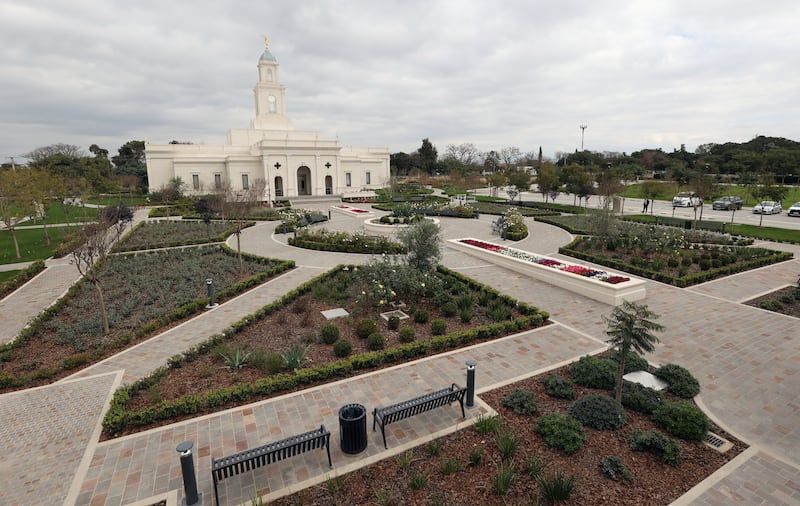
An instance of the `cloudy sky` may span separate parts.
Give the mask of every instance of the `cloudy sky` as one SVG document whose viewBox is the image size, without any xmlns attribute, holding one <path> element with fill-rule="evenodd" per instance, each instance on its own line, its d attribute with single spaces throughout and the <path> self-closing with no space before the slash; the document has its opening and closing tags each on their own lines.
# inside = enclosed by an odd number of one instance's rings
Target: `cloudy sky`
<svg viewBox="0 0 800 506">
<path fill-rule="evenodd" d="M 297 130 L 314 130 L 353 146 L 388 146 L 392 152 L 416 150 L 427 136 L 443 154 L 447 144 L 471 142 L 484 151 L 517 145 L 523 152 L 543 150 L 546 157 L 581 147 L 581 124 L 586 124 L 584 148 L 596 151 L 633 151 L 644 148 L 689 149 L 711 142 L 744 142 L 759 134 L 800 140 L 800 28 L 800 2 L 793 0 L 739 1 L 632 0 L 554 1 L 535 0 L 383 1 L 338 0 L 180 1 L 0 0 L 0 161 L 58 142 L 87 147 L 94 142 L 115 154 L 120 145 L 134 138 L 160 144 L 175 140 L 212 144 L 223 142 L 228 128 L 246 128 L 254 114 L 253 87 L 257 79 L 256 65 L 267 33 L 287 91 L 287 111 Z"/>
</svg>

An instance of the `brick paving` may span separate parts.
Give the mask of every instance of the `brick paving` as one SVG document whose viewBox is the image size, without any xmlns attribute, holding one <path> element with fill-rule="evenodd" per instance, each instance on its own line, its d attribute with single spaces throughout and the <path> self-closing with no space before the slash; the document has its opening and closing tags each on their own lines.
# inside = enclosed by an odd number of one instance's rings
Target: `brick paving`
<svg viewBox="0 0 800 506">
<path fill-rule="evenodd" d="M 332 433 L 333 471 L 328 470 L 324 454 L 313 452 L 275 465 L 268 473 L 254 473 L 223 481 L 223 504 L 247 501 L 254 493 L 276 495 L 286 486 L 303 487 L 361 466 L 470 423 L 454 408 L 445 408 L 388 426 L 389 451 L 383 450 L 380 434 L 369 431 L 369 449 L 357 457 L 346 456 L 338 450 L 338 406 L 357 401 L 370 408 L 464 380 L 464 362 L 469 358 L 478 360 L 478 393 L 582 355 L 603 349 L 605 305 L 484 263 L 461 253 L 445 250 L 442 263 L 511 295 L 549 311 L 556 325 L 443 355 L 130 436 L 95 445 L 90 437 L 82 457 L 48 470 L 48 475 L 64 476 L 64 483 L 52 490 L 38 482 L 29 487 L 11 486 L 0 493 L 0 504 L 39 502 L 42 497 L 66 498 L 69 504 L 125 504 L 182 488 L 175 446 L 186 439 L 194 442 L 199 483 L 207 501 L 211 492 L 210 458 L 325 425 Z M 728 431 L 752 444 L 751 449 L 680 499 L 677 504 L 799 504 L 796 484 L 800 482 L 797 453 L 800 446 L 800 374 L 800 333 L 795 319 L 738 304 L 740 294 L 757 294 L 795 282 L 798 259 L 683 290 L 649 281 L 647 303 L 668 327 L 650 361 L 657 363 L 677 362 L 696 374 L 703 388 L 700 400 L 712 417 Z M 125 368 L 125 382 L 145 374 L 187 345 L 171 348 L 173 339 L 203 339 L 212 333 L 208 326 L 226 325 L 255 310 L 232 303 L 228 312 L 204 312 L 202 325 L 184 325 L 168 339 L 154 339 L 152 345 L 92 368 L 92 372 Z M 271 236 L 269 223 L 248 229 L 241 239 L 244 250 L 276 258 L 294 258 L 308 277 L 336 264 L 366 261 L 363 256 L 301 251 L 284 245 L 285 238 Z M 26 449 L 64 434 L 60 426 L 44 423 L 39 431 L 19 433 L 19 444 L 0 459 L 1 476 L 18 476 L 20 471 L 7 465 Z M 550 256 L 571 237 L 563 231 L 533 222 L 530 237 L 514 246 Z M 471 236 L 500 242 L 490 231 L 488 216 L 477 220 L 442 220 L 444 238 Z M 68 392 L 100 381 L 96 377 L 0 396 L 0 409 L 25 396 L 36 398 L 49 389 L 66 388 Z M 95 407 L 106 390 L 99 389 L 87 399 L 64 398 L 79 406 L 88 403 L 96 425 L 102 410 Z M 349 231 L 360 229 L 362 220 L 336 214 L 329 227 Z M 55 406 L 62 398 L 60 390 L 44 396 Z M 468 413 L 468 420 L 489 408 L 478 401 L 478 407 Z M 22 425 L 32 426 L 27 417 L 17 413 Z M 800 253 L 797 246 L 784 245 L 780 248 Z M 83 445 L 87 438 L 79 434 L 76 440 Z"/>
</svg>

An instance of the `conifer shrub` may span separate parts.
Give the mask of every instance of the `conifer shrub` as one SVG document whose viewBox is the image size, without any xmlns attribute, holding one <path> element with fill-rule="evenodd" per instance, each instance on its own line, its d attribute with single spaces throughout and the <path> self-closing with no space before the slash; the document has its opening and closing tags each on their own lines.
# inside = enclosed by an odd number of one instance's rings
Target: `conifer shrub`
<svg viewBox="0 0 800 506">
<path fill-rule="evenodd" d="M 668 383 L 668 391 L 680 397 L 688 399 L 697 395 L 700 391 L 700 386 L 698 380 L 686 369 L 676 364 L 666 364 L 655 371 L 654 375 Z"/>
<path fill-rule="evenodd" d="M 612 360 L 604 358 L 599 358 L 587 355 L 581 358 L 571 366 L 570 373 L 572 380 L 577 384 L 585 387 L 609 390 L 613 390 L 615 386 L 618 370 L 618 364 Z"/>
<path fill-rule="evenodd" d="M 620 429 L 627 421 L 627 417 L 623 406 L 613 398 L 606 395 L 591 394 L 583 397 L 574 402 L 569 409 L 569 414 L 579 421 L 582 425 L 600 430 L 613 430 Z"/>
</svg>

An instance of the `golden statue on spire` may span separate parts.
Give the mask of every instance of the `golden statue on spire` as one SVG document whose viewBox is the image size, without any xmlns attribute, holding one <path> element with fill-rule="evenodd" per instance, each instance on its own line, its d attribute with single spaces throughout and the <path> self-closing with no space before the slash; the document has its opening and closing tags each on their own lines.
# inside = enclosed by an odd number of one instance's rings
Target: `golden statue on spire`
<svg viewBox="0 0 800 506">
<path fill-rule="evenodd" d="M 267 35 L 264 35 L 263 37 L 265 46 L 265 50 L 268 50 L 269 48 L 269 40 Z"/>
</svg>

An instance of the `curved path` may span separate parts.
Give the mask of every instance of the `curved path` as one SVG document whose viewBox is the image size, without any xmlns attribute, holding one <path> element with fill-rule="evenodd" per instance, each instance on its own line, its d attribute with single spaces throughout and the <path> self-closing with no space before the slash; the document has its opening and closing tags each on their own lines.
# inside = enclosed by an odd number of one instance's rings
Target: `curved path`
<svg viewBox="0 0 800 506">
<path fill-rule="evenodd" d="M 550 312 L 554 325 L 461 350 L 110 441 L 97 443 L 100 419 L 115 385 L 142 377 L 179 350 L 252 312 L 252 308 L 334 265 L 367 261 L 366 256 L 307 251 L 287 246 L 284 238 L 273 236 L 274 224 L 264 223 L 246 230 L 242 237 L 242 249 L 261 255 L 294 259 L 300 268 L 121 354 L 54 385 L 0 396 L 0 442 L 7 451 L 0 454 L 0 503 L 123 504 L 182 495 L 176 445 L 185 440 L 194 441 L 199 486 L 207 501 L 211 501 L 210 459 L 323 424 L 336 433 L 338 406 L 352 401 L 371 406 L 418 394 L 420 390 L 463 380 L 465 360 L 477 359 L 479 393 L 604 348 L 604 316 L 611 307 L 444 248 L 442 264 Z M 648 280 L 646 301 L 667 327 L 651 362 L 677 362 L 689 368 L 704 386 L 700 401 L 718 423 L 753 447 L 676 502 L 682 504 L 800 504 L 800 418 L 800 393 L 800 327 L 797 320 L 740 304 L 742 298 L 794 283 L 800 268 L 798 259 L 682 290 Z M 379 436 L 371 432 L 369 449 L 357 457 L 346 456 L 333 444 L 334 471 L 327 470 L 313 453 L 274 465 L 268 473 L 253 473 L 224 481 L 220 489 L 224 504 L 247 502 L 255 490 L 272 497 L 289 487 L 304 487 L 397 453 L 437 435 L 456 430 L 490 408 L 479 401 L 464 421 L 445 409 L 415 417 L 412 423 L 399 423 L 392 427 L 390 450 L 384 450 Z M 562 230 L 529 221 L 531 236 L 514 246 L 549 256 L 572 238 Z M 442 219 L 443 236 L 500 240 L 490 234 L 489 216 L 476 220 Z M 363 218 L 334 214 L 327 228 L 352 231 L 362 228 Z M 68 435 L 69 449 L 50 448 L 51 442 Z M 35 457 L 57 451 L 66 458 Z M 36 461 L 46 459 L 46 468 Z"/>
</svg>

